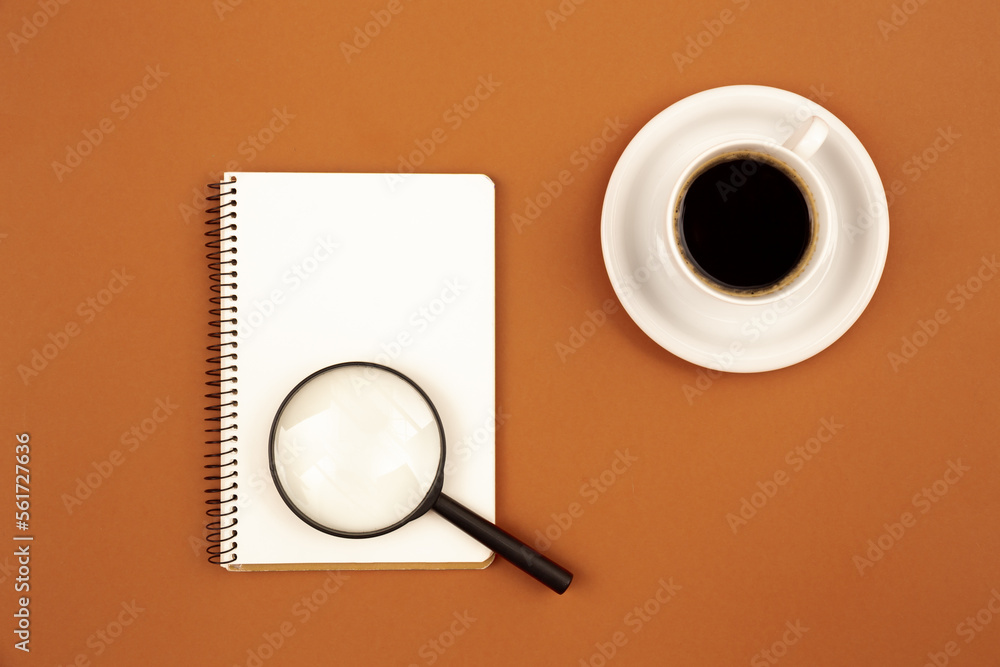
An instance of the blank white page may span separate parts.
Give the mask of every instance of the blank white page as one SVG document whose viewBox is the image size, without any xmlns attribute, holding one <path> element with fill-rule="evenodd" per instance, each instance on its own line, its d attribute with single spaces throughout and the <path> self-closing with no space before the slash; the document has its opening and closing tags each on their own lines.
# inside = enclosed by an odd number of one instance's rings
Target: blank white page
<svg viewBox="0 0 1000 667">
<path fill-rule="evenodd" d="M 287 393 L 312 372 L 343 361 L 374 361 L 394 368 L 412 378 L 432 399 L 444 424 L 448 453 L 444 491 L 490 521 L 495 519 L 495 379 L 494 184 L 484 175 L 248 173 L 226 173 L 225 180 L 236 177 L 236 194 L 222 198 L 223 203 L 235 199 L 235 233 L 236 306 L 237 382 L 238 481 L 236 558 L 229 569 L 388 568 L 485 567 L 492 552 L 431 512 L 398 530 L 377 538 L 351 539 L 326 535 L 299 520 L 279 497 L 268 469 L 268 438 L 275 414 Z"/>
</svg>

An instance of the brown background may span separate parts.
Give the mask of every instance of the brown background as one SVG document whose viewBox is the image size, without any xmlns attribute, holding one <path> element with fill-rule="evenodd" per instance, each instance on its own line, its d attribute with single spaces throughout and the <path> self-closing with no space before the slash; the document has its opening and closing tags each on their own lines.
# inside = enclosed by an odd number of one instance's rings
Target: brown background
<svg viewBox="0 0 1000 667">
<path fill-rule="evenodd" d="M 994 2 L 799 3 L 771 0 L 562 4 L 566 20 L 549 26 L 560 2 L 471 3 L 409 0 L 349 63 L 341 48 L 388 3 L 259 2 L 89 3 L 21 0 L 0 7 L 2 95 L 0 245 L 4 309 L 1 456 L 8 457 L 0 538 L 0 662 L 13 665 L 254 665 L 367 664 L 405 665 L 618 664 L 774 665 L 757 652 L 775 645 L 782 665 L 924 665 L 932 653 L 954 665 L 1000 665 L 1000 617 L 971 634 L 961 624 L 985 607 L 1000 580 L 997 492 L 997 333 L 1000 281 L 972 279 L 1000 245 L 996 208 L 998 8 Z M 320 596 L 326 573 L 231 574 L 205 562 L 203 471 L 208 280 L 203 255 L 204 185 L 223 169 L 294 171 L 391 171 L 439 126 L 447 137 L 419 168 L 420 172 L 486 172 L 497 184 L 497 406 L 510 417 L 497 433 L 498 517 L 513 533 L 558 535 L 548 553 L 577 573 L 574 585 L 560 598 L 500 561 L 482 572 L 351 572 L 333 595 Z M 779 372 L 710 378 L 650 341 L 620 309 L 564 361 L 556 350 L 613 292 L 604 269 L 599 234 L 601 203 L 615 161 L 641 126 L 670 103 L 707 88 L 738 83 L 773 85 L 808 96 L 825 90 L 825 104 L 865 143 L 887 187 L 898 180 L 905 190 L 892 201 L 890 253 L 881 284 L 866 312 L 842 339 L 815 358 Z M 31 435 L 31 654 L 14 650 L 14 435 Z M 518 232 L 512 219 L 564 168 L 575 178 L 533 223 Z M 735 535 L 726 518 L 780 470 L 789 479 Z M 855 560 L 906 511 L 916 523 L 862 574 Z M 491 75 L 499 85 L 457 129 L 442 115 Z M 80 328 L 43 370 L 25 381 L 18 370 L 70 323 Z M 117 449 L 124 459 L 87 499 L 67 510 L 66 497 Z M 818 434 L 823 417 L 844 425 L 800 471 L 785 456 Z M 572 155 L 599 135 L 608 117 L 627 126 L 582 172 Z M 67 174 L 53 167 L 106 118 L 114 128 Z M 912 497 L 942 478 L 951 460 L 969 468 L 937 503 L 915 504 Z M 121 436 L 153 417 L 157 399 L 178 407 L 132 452 Z M 682 588 L 638 629 L 627 615 L 655 595 L 662 580 Z M 638 459 L 597 497 L 581 487 L 610 469 L 618 450 Z M 240 144 L 267 126 L 276 108 L 293 116 L 261 151 Z M 148 67 L 166 74 L 125 117 L 120 99 L 142 83 Z M 700 35 L 705 47 L 680 72 L 672 57 Z M 294 605 L 314 594 L 325 602 L 304 622 Z M 914 336 L 940 308 L 947 318 L 932 337 Z M 102 293 L 117 270 L 134 276 L 119 294 Z M 293 631 L 273 653 L 258 648 L 282 626 Z M 904 338 L 924 344 L 895 369 L 889 355 L 904 352 Z M 448 636 L 456 612 L 476 619 L 461 636 Z M 947 128 L 960 137 L 942 153 L 928 149 Z M 970 281 L 979 290 L 958 309 L 955 286 Z M 565 530 L 556 521 L 574 502 L 583 510 Z M 114 298 L 88 321 L 87 298 Z M 937 160 L 922 171 L 911 161 L 926 150 Z M 707 31 L 726 9 L 732 13 L 718 36 Z M 797 623 L 808 629 L 800 639 L 785 630 Z M 94 633 L 122 631 L 109 645 Z M 453 645 L 440 654 L 428 642 L 437 639 Z"/>
</svg>

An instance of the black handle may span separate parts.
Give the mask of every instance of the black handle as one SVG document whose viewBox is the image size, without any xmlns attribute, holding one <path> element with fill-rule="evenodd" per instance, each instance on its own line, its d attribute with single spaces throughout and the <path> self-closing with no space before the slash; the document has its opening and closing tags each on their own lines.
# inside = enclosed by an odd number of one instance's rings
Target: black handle
<svg viewBox="0 0 1000 667">
<path fill-rule="evenodd" d="M 442 493 L 437 498 L 433 507 L 440 515 L 475 539 L 556 592 L 561 594 L 569 587 L 573 574 L 500 528 L 479 516 L 466 507 Z"/>
</svg>

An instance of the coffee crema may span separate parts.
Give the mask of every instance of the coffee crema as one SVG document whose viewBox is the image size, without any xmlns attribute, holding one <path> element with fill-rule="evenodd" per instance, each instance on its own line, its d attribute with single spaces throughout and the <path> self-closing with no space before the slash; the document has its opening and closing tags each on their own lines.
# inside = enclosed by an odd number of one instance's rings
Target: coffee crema
<svg viewBox="0 0 1000 667">
<path fill-rule="evenodd" d="M 746 297 L 768 294 L 780 289 L 794 280 L 808 263 L 816 244 L 819 223 L 808 187 L 792 169 L 774 157 L 755 151 L 742 150 L 725 153 L 706 162 L 685 183 L 674 211 L 673 222 L 682 255 L 694 272 L 712 287 L 726 293 Z"/>
</svg>

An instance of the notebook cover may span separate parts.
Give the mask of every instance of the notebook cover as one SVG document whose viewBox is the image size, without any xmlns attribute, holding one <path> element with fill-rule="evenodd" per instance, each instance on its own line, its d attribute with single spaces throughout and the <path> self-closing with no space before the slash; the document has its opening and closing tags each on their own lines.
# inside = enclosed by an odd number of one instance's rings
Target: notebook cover
<svg viewBox="0 0 1000 667">
<path fill-rule="evenodd" d="M 224 472 L 235 471 L 238 488 L 223 495 L 223 514 L 235 506 L 238 524 L 221 535 L 223 547 L 232 538 L 238 546 L 219 560 L 230 569 L 419 568 L 485 567 L 492 552 L 431 512 L 384 536 L 351 540 L 325 534 L 300 521 L 279 497 L 268 467 L 269 434 L 274 416 L 287 393 L 313 371 L 344 361 L 373 361 L 402 371 L 420 385 L 435 404 L 443 422 L 447 446 L 445 491 L 492 521 L 495 515 L 494 492 L 495 375 L 494 370 L 494 186 L 485 175 L 427 174 L 398 177 L 382 174 L 226 173 L 220 201 L 223 258 L 229 260 L 220 282 L 223 304 L 238 306 L 222 323 L 222 343 L 236 358 L 222 358 L 223 381 L 238 391 L 238 406 L 223 411 L 221 429 L 238 436 L 238 451 L 223 458 Z"/>
</svg>

